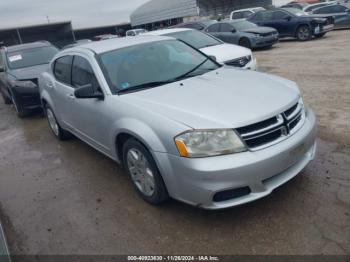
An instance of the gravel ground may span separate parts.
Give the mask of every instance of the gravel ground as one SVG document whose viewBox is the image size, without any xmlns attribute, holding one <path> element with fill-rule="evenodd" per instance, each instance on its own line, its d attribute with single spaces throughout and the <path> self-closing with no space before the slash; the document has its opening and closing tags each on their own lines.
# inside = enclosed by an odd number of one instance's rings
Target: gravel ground
<svg viewBox="0 0 350 262">
<path fill-rule="evenodd" d="M 256 55 L 262 70 L 295 80 L 300 86 L 306 103 L 314 109 L 318 117 L 319 137 L 318 141 L 319 149 L 316 159 L 297 177 L 277 190 L 270 196 L 251 204 L 227 210 L 211 212 L 197 209 L 172 200 L 162 207 L 150 206 L 139 199 L 124 171 L 112 161 L 77 139 L 61 143 L 54 139 L 48 128 L 46 121 L 39 115 L 22 120 L 16 118 L 13 108 L 0 104 L 0 215 L 12 254 L 205 254 L 350 254 L 350 51 L 350 31 L 338 31 L 327 34 L 326 38 L 303 43 L 291 40 L 283 41 L 271 50 L 257 51 Z"/>
</svg>

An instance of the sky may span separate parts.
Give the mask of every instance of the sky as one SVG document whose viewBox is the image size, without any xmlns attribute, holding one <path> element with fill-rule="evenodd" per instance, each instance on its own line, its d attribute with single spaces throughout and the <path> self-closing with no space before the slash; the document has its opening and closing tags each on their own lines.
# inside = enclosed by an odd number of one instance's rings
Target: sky
<svg viewBox="0 0 350 262">
<path fill-rule="evenodd" d="M 50 22 L 67 21 L 72 21 L 74 28 L 82 28 L 93 27 L 129 22 L 129 16 L 136 8 L 148 0 L 0 0 L 0 28 L 6 28 L 27 25 L 39 24 L 48 22 L 47 15 Z M 272 0 L 278 5 L 289 1 L 291 0 Z"/>
<path fill-rule="evenodd" d="M 44 23 L 48 22 L 46 17 L 49 16 L 50 22 L 65 21 L 73 21 L 73 28 L 79 28 L 94 27 L 98 26 L 116 24 L 130 21 L 129 17 L 132 12 L 143 3 L 147 2 L 147 0 L 0 0 L 0 28 L 14 27 L 20 25 L 30 25 Z"/>
</svg>

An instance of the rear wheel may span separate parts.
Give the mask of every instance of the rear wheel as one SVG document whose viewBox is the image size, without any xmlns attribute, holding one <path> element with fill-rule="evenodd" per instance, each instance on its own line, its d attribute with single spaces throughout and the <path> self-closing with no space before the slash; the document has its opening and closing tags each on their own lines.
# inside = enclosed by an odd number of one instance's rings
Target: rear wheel
<svg viewBox="0 0 350 262">
<path fill-rule="evenodd" d="M 166 187 L 158 169 L 154 160 L 148 149 L 135 139 L 130 139 L 126 141 L 123 147 L 123 157 L 124 167 L 126 168 L 136 190 L 143 199 L 147 202 L 154 205 L 158 205 L 168 200 L 169 196 Z"/>
<path fill-rule="evenodd" d="M 251 49 L 251 43 L 249 39 L 247 38 L 241 38 L 239 41 L 239 45 L 247 48 Z"/>
<path fill-rule="evenodd" d="M 45 105 L 45 111 L 49 125 L 50 128 L 52 132 L 55 136 L 57 138 L 60 140 L 66 140 L 70 138 L 72 136 L 71 133 L 61 128 L 52 109 L 47 105 Z"/>
<path fill-rule="evenodd" d="M 305 41 L 310 40 L 312 36 L 311 32 L 310 27 L 306 25 L 301 25 L 303 26 L 299 26 L 296 33 L 296 36 L 299 41 Z"/>
</svg>

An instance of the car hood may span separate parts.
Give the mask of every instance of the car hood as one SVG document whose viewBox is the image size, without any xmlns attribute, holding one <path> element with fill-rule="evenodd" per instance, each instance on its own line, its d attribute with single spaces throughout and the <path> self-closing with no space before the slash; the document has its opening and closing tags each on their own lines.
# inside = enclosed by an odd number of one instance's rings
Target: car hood
<svg viewBox="0 0 350 262">
<path fill-rule="evenodd" d="M 139 107 L 143 113 L 151 112 L 160 114 L 194 129 L 227 128 L 235 128 L 244 126 L 264 120 L 276 115 L 288 109 L 296 103 L 300 96 L 299 90 L 294 82 L 279 77 L 247 70 L 236 69 L 228 67 L 223 68 L 210 72 L 204 75 L 199 76 L 147 90 L 121 95 L 119 98 L 132 105 Z"/>
<path fill-rule="evenodd" d="M 259 27 L 254 27 L 244 30 L 241 31 L 247 33 L 262 34 L 271 33 L 277 31 L 273 28 L 269 27 L 265 27 L 257 26 Z"/>
<path fill-rule="evenodd" d="M 25 68 L 12 70 L 11 69 L 10 73 L 13 77 L 19 80 L 35 79 L 39 77 L 41 73 L 45 72 L 48 68 L 49 68 L 50 64 L 42 64 L 44 65 L 39 65 Z"/>
<path fill-rule="evenodd" d="M 222 63 L 239 58 L 246 56 L 252 55 L 252 54 L 251 50 L 246 48 L 231 44 L 220 44 L 222 45 L 218 45 L 204 48 L 200 49 L 202 52 L 210 56 L 215 56 L 217 61 L 217 62 Z"/>
</svg>

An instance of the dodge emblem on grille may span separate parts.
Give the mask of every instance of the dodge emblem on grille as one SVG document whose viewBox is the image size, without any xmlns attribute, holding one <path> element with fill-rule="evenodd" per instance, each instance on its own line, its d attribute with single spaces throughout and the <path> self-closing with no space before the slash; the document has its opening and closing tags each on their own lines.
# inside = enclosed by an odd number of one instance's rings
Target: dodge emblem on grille
<svg viewBox="0 0 350 262">
<path fill-rule="evenodd" d="M 285 136 L 289 135 L 288 134 L 288 130 L 287 127 L 283 126 L 281 129 L 282 134 Z"/>
</svg>

